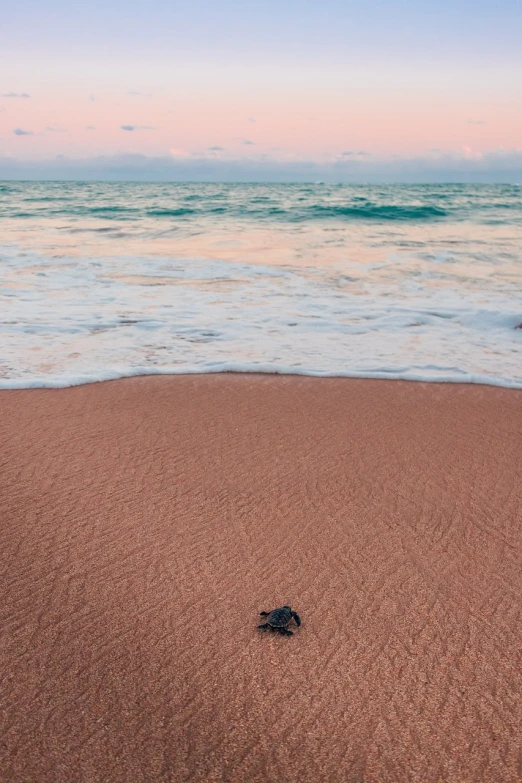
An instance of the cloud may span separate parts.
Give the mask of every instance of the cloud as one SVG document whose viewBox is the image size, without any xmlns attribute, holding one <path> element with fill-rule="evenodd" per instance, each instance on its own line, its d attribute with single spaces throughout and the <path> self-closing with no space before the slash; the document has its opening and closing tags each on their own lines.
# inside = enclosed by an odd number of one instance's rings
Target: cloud
<svg viewBox="0 0 522 783">
<path fill-rule="evenodd" d="M 479 119 L 468 119 L 467 122 L 467 124 L 474 125 L 483 125 L 487 124 L 487 122 L 483 120 Z"/>
<path fill-rule="evenodd" d="M 18 136 L 25 136 L 34 135 L 33 131 L 29 130 L 25 130 L 20 128 L 13 129 L 13 133 Z"/>
<path fill-rule="evenodd" d="M 340 153 L 341 158 L 342 157 L 348 157 L 352 156 L 357 157 L 368 157 L 372 154 L 366 151 L 344 151 Z"/>
<path fill-rule="evenodd" d="M 255 123 L 256 121 L 256 119 L 252 117 L 249 117 L 248 120 L 250 123 Z"/>
<path fill-rule="evenodd" d="M 93 102 L 95 101 L 95 97 L 93 93 L 89 94 L 88 99 L 89 101 Z"/>
<path fill-rule="evenodd" d="M 151 97 L 152 97 L 152 93 L 144 93 L 139 91 L 133 90 L 127 92 L 127 95 L 132 96 Z"/>
<path fill-rule="evenodd" d="M 21 93 L 9 92 L 11 93 L 6 93 L 0 94 L 0 97 L 7 98 L 30 98 L 30 95 L 26 93 Z"/>
<path fill-rule="evenodd" d="M 482 157 L 482 153 L 474 151 L 471 147 L 467 146 L 462 146 L 462 150 L 466 159 L 481 159 Z"/>
<path fill-rule="evenodd" d="M 132 132 L 136 130 L 154 130 L 158 129 L 154 126 L 122 125 L 120 127 L 122 130 Z"/>
<path fill-rule="evenodd" d="M 255 145 L 255 142 L 250 141 L 252 140 L 244 139 L 242 142 L 243 145 Z"/>
<path fill-rule="evenodd" d="M 363 184 L 400 183 L 490 183 L 516 184 L 522 182 L 522 149 L 496 150 L 469 158 L 464 150 L 412 157 L 398 156 L 356 158 L 351 156 L 333 161 L 269 159 L 229 159 L 219 156 L 200 155 L 196 157 L 185 151 L 172 149 L 169 156 L 152 157 L 141 154 L 124 154 L 83 159 L 39 160 L 24 161 L 0 156 L 0 179 L 67 180 L 143 181 L 240 182 L 314 182 L 320 180 L 325 182 Z"/>
<path fill-rule="evenodd" d="M 52 126 L 46 126 L 45 130 L 48 132 L 52 132 L 61 133 L 67 132 L 67 129 L 54 127 Z"/>
<path fill-rule="evenodd" d="M 84 129 L 88 130 L 93 131 L 91 130 L 96 130 L 96 127 L 91 125 L 88 125 L 84 127 L 86 128 Z"/>
<path fill-rule="evenodd" d="M 207 148 L 209 149 L 207 150 L 217 152 L 224 151 L 226 149 L 220 146 L 211 146 Z"/>
</svg>

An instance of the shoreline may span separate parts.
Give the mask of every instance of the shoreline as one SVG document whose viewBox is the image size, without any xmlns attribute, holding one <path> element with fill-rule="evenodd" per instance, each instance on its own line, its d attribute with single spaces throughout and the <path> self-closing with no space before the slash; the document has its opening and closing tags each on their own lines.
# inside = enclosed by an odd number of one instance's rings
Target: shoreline
<svg viewBox="0 0 522 783">
<path fill-rule="evenodd" d="M 0 390 L 2 444 L 0 558 L 3 601 L 0 658 L 4 712 L 0 764 L 9 783 L 92 781 L 208 781 L 298 783 L 517 783 L 522 770 L 520 754 L 522 683 L 520 652 L 522 465 L 522 390 L 488 385 L 237 373 L 143 376 L 63 388 Z M 304 621 L 291 639 L 257 630 L 258 612 L 289 602 Z"/>
<path fill-rule="evenodd" d="M 522 391 L 522 380 L 495 377 L 482 374 L 471 374 L 466 378 L 455 376 L 435 377 L 429 378 L 413 373 L 400 374 L 377 371 L 363 375 L 346 371 L 342 375 L 331 371 L 321 371 L 303 370 L 275 365 L 254 366 L 245 370 L 242 365 L 237 364 L 223 363 L 212 369 L 186 368 L 178 370 L 156 368 L 147 372 L 141 368 L 135 372 L 113 374 L 106 377 L 96 378 L 88 375 L 72 381 L 54 380 L 50 381 L 38 380 L 30 382 L 0 378 L 0 392 L 9 391 L 21 391 L 35 389 L 66 389 L 101 383 L 109 383 L 140 378 L 207 376 L 248 376 L 329 379 L 327 380 L 394 381 L 410 383 L 445 384 L 468 386 L 482 386 Z"/>
</svg>

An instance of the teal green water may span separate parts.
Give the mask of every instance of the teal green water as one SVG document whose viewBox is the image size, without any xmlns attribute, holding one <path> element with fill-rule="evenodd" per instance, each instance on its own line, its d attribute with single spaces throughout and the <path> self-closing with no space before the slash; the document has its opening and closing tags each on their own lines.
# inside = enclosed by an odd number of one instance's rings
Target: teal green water
<svg viewBox="0 0 522 783">
<path fill-rule="evenodd" d="M 522 222 L 521 187 L 514 185 L 444 185 L 386 186 L 243 184 L 238 185 L 220 184 L 66 183 L 6 183 L 0 184 L 0 218 L 15 219 L 42 218 L 95 218 L 101 216 L 104 220 L 134 221 L 150 218 L 177 218 L 189 221 L 222 215 L 237 219 L 295 223 L 326 220 L 393 222 L 398 221 L 469 221 L 480 224 L 495 222 L 510 224 Z"/>
</svg>

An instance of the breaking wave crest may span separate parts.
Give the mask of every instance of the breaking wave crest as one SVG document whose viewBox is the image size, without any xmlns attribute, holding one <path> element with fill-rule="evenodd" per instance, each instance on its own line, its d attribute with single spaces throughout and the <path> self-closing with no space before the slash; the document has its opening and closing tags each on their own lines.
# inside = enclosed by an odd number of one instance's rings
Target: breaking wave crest
<svg viewBox="0 0 522 783">
<path fill-rule="evenodd" d="M 343 205 L 335 206 L 328 206 L 318 205 L 310 209 L 310 218 L 339 218 L 382 221 L 423 221 L 446 217 L 449 213 L 440 207 L 425 205 L 412 205 L 378 204 L 369 202 L 356 206 Z"/>
</svg>

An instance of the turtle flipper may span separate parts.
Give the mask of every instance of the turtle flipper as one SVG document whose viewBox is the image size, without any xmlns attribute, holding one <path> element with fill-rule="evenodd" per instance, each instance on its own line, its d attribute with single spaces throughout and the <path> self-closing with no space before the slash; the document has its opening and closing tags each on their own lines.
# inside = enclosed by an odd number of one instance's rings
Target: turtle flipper
<svg viewBox="0 0 522 783">
<path fill-rule="evenodd" d="M 293 635 L 293 632 L 286 628 L 278 628 L 279 632 L 283 635 Z"/>
<path fill-rule="evenodd" d="M 292 616 L 298 626 L 302 625 L 301 624 L 301 620 L 297 612 L 293 611 L 291 612 Z"/>
<path fill-rule="evenodd" d="M 259 629 L 265 629 L 269 627 L 269 624 L 267 623 L 256 626 Z"/>
<path fill-rule="evenodd" d="M 269 613 L 270 612 L 262 611 L 259 614 L 262 616 L 267 616 Z"/>
</svg>

